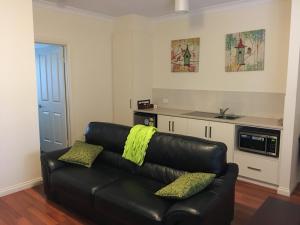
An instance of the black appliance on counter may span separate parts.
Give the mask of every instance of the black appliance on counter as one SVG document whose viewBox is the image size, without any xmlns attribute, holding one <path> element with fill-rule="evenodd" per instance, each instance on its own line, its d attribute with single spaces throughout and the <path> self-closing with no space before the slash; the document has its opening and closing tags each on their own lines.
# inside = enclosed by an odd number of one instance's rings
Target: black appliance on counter
<svg viewBox="0 0 300 225">
<path fill-rule="evenodd" d="M 152 126 L 157 127 L 157 114 L 146 113 L 140 112 L 135 112 L 134 115 L 134 125 L 140 124 L 148 126 Z"/>
<path fill-rule="evenodd" d="M 238 146 L 241 151 L 245 151 L 268 156 L 277 157 L 279 156 L 280 136 L 280 131 L 278 130 L 266 129 L 261 128 L 245 127 L 241 127 L 238 132 Z"/>
</svg>

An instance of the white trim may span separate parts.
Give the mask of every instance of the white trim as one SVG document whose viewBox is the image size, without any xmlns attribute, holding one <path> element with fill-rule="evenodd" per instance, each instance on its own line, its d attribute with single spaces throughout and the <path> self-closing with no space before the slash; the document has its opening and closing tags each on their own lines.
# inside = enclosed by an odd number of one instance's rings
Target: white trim
<svg viewBox="0 0 300 225">
<path fill-rule="evenodd" d="M 33 7 L 39 7 L 51 9 L 67 13 L 71 13 L 79 15 L 92 17 L 98 19 L 110 21 L 112 21 L 116 18 L 108 15 L 90 11 L 74 7 L 69 6 L 65 6 L 57 4 L 53 2 L 51 2 L 44 0 L 33 0 Z"/>
<path fill-rule="evenodd" d="M 65 76 L 65 86 L 66 104 L 66 108 L 67 124 L 68 142 L 67 144 L 69 148 L 73 143 L 72 136 L 72 132 L 71 125 L 72 127 L 71 120 L 71 78 L 70 67 L 71 69 L 70 63 L 69 50 L 67 46 L 68 45 L 63 45 L 64 49 L 64 64 L 65 72 L 64 70 Z"/>
<path fill-rule="evenodd" d="M 291 196 L 291 190 L 287 188 L 283 187 L 278 187 L 277 192 L 279 195 L 288 196 L 288 197 Z"/>
<path fill-rule="evenodd" d="M 269 189 L 277 190 L 278 188 L 278 186 L 276 185 L 271 184 L 263 182 L 258 181 L 250 178 L 243 177 L 239 175 L 237 179 L 241 181 L 243 181 L 257 185 L 264 187 L 271 188 Z"/>
<path fill-rule="evenodd" d="M 0 189 L 0 197 L 1 197 L 14 193 L 27 189 L 28 189 L 41 184 L 42 182 L 42 177 L 38 178 L 27 181 L 8 187 Z"/>
<path fill-rule="evenodd" d="M 237 0 L 231 2 L 223 3 L 210 6 L 204 7 L 194 10 L 187 14 L 178 14 L 174 13 L 157 17 L 153 18 L 152 22 L 160 22 L 162 21 L 175 19 L 182 18 L 188 18 L 195 15 L 198 15 L 206 13 L 213 13 L 218 12 L 235 9 L 251 7 L 252 6 L 256 6 L 262 4 L 273 2 L 275 0 L 250 0 L 252 1 L 246 0 Z"/>
</svg>

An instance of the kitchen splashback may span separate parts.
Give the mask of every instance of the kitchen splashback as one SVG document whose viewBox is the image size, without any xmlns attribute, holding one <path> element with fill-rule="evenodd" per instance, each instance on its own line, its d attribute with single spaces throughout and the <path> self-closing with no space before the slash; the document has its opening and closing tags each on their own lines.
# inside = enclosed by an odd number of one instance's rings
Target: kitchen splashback
<svg viewBox="0 0 300 225">
<path fill-rule="evenodd" d="M 283 118 L 284 100 L 285 95 L 281 93 L 266 93 L 244 92 L 213 91 L 193 90 L 187 90 L 165 89 L 154 88 L 152 91 L 154 103 L 163 108 L 173 108 L 211 112 L 219 112 L 219 108 L 225 108 L 229 107 L 231 109 L 227 112 L 239 115 L 242 115 L 271 118 Z"/>
</svg>

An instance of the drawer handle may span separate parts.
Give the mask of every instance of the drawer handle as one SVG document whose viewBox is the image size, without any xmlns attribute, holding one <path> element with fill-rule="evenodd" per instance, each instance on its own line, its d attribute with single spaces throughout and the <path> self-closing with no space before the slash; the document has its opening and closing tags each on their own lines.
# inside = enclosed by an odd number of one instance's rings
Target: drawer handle
<svg viewBox="0 0 300 225">
<path fill-rule="evenodd" d="M 251 167 L 248 166 L 247 168 L 251 170 L 257 171 L 260 172 L 263 170 L 257 168 Z"/>
</svg>

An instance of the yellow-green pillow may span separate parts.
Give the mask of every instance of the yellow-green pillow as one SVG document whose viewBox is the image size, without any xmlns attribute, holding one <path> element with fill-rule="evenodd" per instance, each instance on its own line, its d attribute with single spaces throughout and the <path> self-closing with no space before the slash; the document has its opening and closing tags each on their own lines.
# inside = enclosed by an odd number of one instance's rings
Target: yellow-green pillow
<svg viewBox="0 0 300 225">
<path fill-rule="evenodd" d="M 156 192 L 155 195 L 168 198 L 177 199 L 184 199 L 188 198 L 204 189 L 205 188 L 211 183 L 212 183 L 216 175 L 215 174 L 207 173 L 185 173 L 174 181 Z"/>
<path fill-rule="evenodd" d="M 76 141 L 70 150 L 57 159 L 59 160 L 70 163 L 81 165 L 89 168 L 93 165 L 92 164 L 99 154 L 102 152 L 103 148 L 102 146 L 94 145 L 85 143 L 85 142 L 80 141 Z"/>
</svg>

